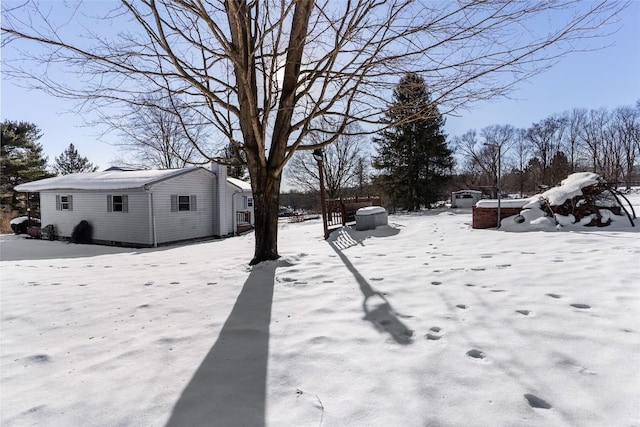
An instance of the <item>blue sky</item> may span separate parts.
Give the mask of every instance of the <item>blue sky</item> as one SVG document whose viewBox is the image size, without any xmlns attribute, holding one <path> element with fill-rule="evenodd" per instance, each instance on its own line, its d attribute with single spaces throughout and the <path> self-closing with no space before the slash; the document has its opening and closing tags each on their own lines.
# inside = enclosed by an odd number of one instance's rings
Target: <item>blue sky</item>
<svg viewBox="0 0 640 427">
<path fill-rule="evenodd" d="M 511 94 L 511 98 L 475 104 L 470 111 L 459 111 L 459 117 L 447 117 L 446 132 L 450 137 L 458 136 L 470 129 L 479 130 L 486 126 L 497 124 L 508 124 L 524 128 L 552 114 L 569 110 L 575 107 L 593 109 L 604 107 L 610 109 L 623 105 L 633 105 L 640 97 L 640 1 L 634 0 L 620 18 L 620 29 L 604 42 L 610 46 L 596 51 L 575 53 L 565 56 L 550 70 L 521 85 Z M 0 113 L 1 119 L 34 122 L 44 133 L 40 141 L 51 163 L 72 142 L 80 153 L 103 170 L 118 156 L 118 149 L 108 143 L 114 141 L 113 137 L 108 141 L 99 141 L 95 130 L 82 126 L 82 119 L 76 115 L 65 113 L 73 107 L 68 101 L 54 98 L 41 92 L 28 90 L 18 87 L 13 81 L 2 79 Z"/>
</svg>

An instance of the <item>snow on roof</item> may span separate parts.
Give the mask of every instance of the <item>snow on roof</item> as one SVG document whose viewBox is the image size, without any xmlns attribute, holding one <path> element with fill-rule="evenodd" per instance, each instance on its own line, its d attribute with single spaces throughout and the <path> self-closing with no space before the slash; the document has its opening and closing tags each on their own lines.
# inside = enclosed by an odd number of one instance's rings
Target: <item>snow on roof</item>
<svg viewBox="0 0 640 427">
<path fill-rule="evenodd" d="M 246 182 L 236 178 L 228 177 L 227 178 L 227 182 L 237 187 L 242 190 L 252 191 L 250 190 L 252 190 L 250 182 Z"/>
<path fill-rule="evenodd" d="M 23 184 L 16 186 L 14 190 L 24 192 L 37 192 L 49 190 L 113 190 L 136 189 L 142 188 L 146 185 L 151 185 L 160 181 L 197 170 L 207 170 L 200 167 L 190 167 L 189 168 L 158 170 L 108 170 L 99 172 L 81 173 L 64 175 Z"/>
<path fill-rule="evenodd" d="M 477 190 L 470 190 L 466 189 L 464 190 L 460 190 L 451 192 L 454 194 L 465 194 L 469 193 L 476 194 L 482 194 L 482 192 Z"/>
<path fill-rule="evenodd" d="M 500 204 L 502 208 L 521 208 L 530 203 L 532 199 L 528 198 L 526 199 L 501 199 Z M 496 208 L 498 205 L 498 199 L 485 199 L 477 202 L 475 206 L 479 208 Z"/>
</svg>

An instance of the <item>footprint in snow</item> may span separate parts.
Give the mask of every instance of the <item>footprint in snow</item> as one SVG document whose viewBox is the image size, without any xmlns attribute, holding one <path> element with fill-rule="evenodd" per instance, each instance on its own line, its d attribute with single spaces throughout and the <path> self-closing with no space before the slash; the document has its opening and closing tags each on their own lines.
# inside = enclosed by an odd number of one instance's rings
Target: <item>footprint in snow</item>
<svg viewBox="0 0 640 427">
<path fill-rule="evenodd" d="M 438 281 L 433 281 L 432 280 L 431 285 L 438 286 L 442 284 L 442 282 Z"/>
<path fill-rule="evenodd" d="M 435 326 L 428 329 L 432 332 L 425 334 L 425 336 L 424 336 L 427 340 L 434 341 L 441 340 L 442 336 L 438 334 L 441 332 L 441 328 L 436 326 Z"/>
<path fill-rule="evenodd" d="M 590 309 L 591 307 L 590 305 L 578 303 L 574 303 L 576 304 L 569 304 L 573 307 L 580 309 Z"/>
<path fill-rule="evenodd" d="M 468 309 L 468 306 L 463 304 L 459 304 L 455 306 L 458 308 L 463 309 Z"/>
<path fill-rule="evenodd" d="M 473 350 L 469 350 L 466 354 L 470 357 L 476 359 L 483 359 L 486 357 L 485 353 L 481 351 L 476 349 L 471 349 Z"/>
<path fill-rule="evenodd" d="M 549 403 L 542 399 L 532 394 L 527 394 L 524 395 L 524 396 L 528 403 L 532 408 L 549 409 L 553 408 L 552 407 Z"/>
<path fill-rule="evenodd" d="M 546 295 L 552 298 L 557 299 L 562 298 L 562 296 L 558 294 L 552 293 L 547 293 Z"/>
<path fill-rule="evenodd" d="M 532 313 L 531 312 L 530 310 L 516 310 L 516 314 L 517 313 L 527 316 Z"/>
<path fill-rule="evenodd" d="M 24 359 L 25 362 L 34 363 L 47 363 L 51 361 L 51 359 L 49 355 L 45 354 L 37 354 L 28 357 Z"/>
</svg>

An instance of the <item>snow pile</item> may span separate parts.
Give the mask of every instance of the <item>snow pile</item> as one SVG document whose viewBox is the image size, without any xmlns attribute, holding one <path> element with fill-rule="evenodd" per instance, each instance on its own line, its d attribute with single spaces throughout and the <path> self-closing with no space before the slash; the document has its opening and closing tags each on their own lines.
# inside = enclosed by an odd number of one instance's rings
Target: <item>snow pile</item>
<svg viewBox="0 0 640 427">
<path fill-rule="evenodd" d="M 561 181 L 561 185 L 550 189 L 541 194 L 541 197 L 547 200 L 550 205 L 555 206 L 562 205 L 565 201 L 573 199 L 574 197 L 582 195 L 582 189 L 597 184 L 601 178 L 598 174 L 589 172 L 573 173 L 565 179 Z"/>
<path fill-rule="evenodd" d="M 281 260 L 248 267 L 254 244 L 253 235 L 156 249 L 112 248 L 30 240 L 7 234 L 0 239 L 1 296 L 0 373 L 2 388 L 0 424 L 4 427 L 45 425 L 50 426 L 354 426 L 640 426 L 640 296 L 638 292 L 640 227 L 590 228 L 577 233 L 522 233 L 517 235 L 471 228 L 471 212 L 389 215 L 389 225 L 364 232 L 347 227 L 334 231 L 326 242 L 320 220 L 279 224 Z"/>
<path fill-rule="evenodd" d="M 557 213 L 556 210 L 564 205 L 572 205 L 575 201 L 575 209 L 590 203 L 585 199 L 590 195 L 585 194 L 585 190 L 604 183 L 598 174 L 587 172 L 570 174 L 569 177 L 562 181 L 560 186 L 552 188 L 539 195 L 534 196 L 522 202 L 522 210 L 519 215 L 504 218 L 501 222 L 501 229 L 508 231 L 526 231 L 533 230 L 548 231 L 564 229 L 570 230 L 579 227 L 592 226 L 595 222 L 599 225 L 612 225 L 616 227 L 625 227 L 625 223 L 629 224 L 629 219 L 624 215 L 614 215 L 611 210 L 602 208 L 616 206 L 617 204 L 614 197 L 610 195 L 608 190 L 604 190 L 597 202 L 598 206 L 593 206 L 591 212 L 597 211 L 578 218 L 570 213 L 565 214 Z"/>
</svg>

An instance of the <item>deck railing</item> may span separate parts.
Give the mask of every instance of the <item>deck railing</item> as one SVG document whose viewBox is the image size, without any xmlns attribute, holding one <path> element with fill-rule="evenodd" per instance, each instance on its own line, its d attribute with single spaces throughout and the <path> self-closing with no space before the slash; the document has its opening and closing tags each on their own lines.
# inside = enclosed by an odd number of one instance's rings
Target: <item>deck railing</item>
<svg viewBox="0 0 640 427">
<path fill-rule="evenodd" d="M 343 226 L 349 223 L 355 222 L 355 215 L 358 209 L 369 206 L 382 206 L 382 199 L 378 196 L 368 196 L 364 197 L 360 196 L 355 197 L 334 199 L 327 199 L 327 227 Z"/>
</svg>

